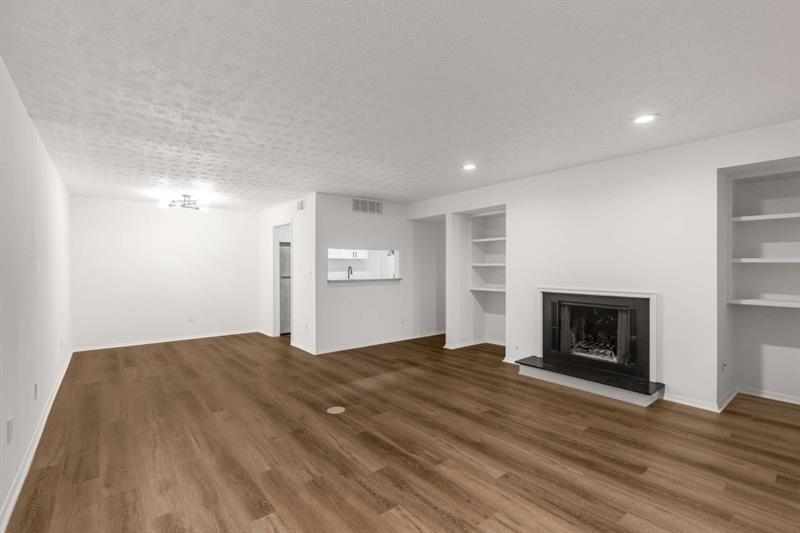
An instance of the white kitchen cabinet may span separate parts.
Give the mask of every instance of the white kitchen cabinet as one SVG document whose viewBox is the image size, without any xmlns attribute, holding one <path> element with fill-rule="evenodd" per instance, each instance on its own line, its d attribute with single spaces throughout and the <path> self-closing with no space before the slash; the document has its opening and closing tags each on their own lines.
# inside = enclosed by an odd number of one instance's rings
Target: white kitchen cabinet
<svg viewBox="0 0 800 533">
<path fill-rule="evenodd" d="M 346 249 L 338 249 L 328 248 L 328 259 L 368 259 L 368 250 Z"/>
</svg>

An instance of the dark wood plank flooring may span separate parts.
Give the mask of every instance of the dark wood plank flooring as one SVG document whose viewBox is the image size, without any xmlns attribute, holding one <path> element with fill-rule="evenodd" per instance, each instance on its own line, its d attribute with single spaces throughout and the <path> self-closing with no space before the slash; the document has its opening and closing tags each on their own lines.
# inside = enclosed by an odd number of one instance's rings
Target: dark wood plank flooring
<svg viewBox="0 0 800 533">
<path fill-rule="evenodd" d="M 740 395 L 721 416 L 664 401 L 644 409 L 518 376 L 514 365 L 503 364 L 500 348 L 488 345 L 454 351 L 443 350 L 440 336 L 314 357 L 288 346 L 288 339 L 251 334 L 75 354 L 59 393 L 8 531 L 106 532 L 183 531 L 578 531 L 800 531 L 800 407 Z M 325 414 L 327 407 L 344 405 L 344 415 Z"/>
</svg>

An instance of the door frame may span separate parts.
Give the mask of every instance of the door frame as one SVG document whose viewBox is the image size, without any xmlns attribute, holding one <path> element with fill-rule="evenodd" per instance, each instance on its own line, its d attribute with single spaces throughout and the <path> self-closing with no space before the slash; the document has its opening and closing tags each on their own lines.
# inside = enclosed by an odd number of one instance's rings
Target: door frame
<svg viewBox="0 0 800 533">
<path fill-rule="evenodd" d="M 280 294 L 280 243 L 279 232 L 282 227 L 289 226 L 290 249 L 291 277 L 293 282 L 295 278 L 294 244 L 293 226 L 291 222 L 274 225 L 272 229 L 273 255 L 273 264 L 272 277 L 273 293 L 272 304 L 273 308 L 272 327 L 272 336 L 281 336 L 281 330 L 280 319 L 281 317 Z M 294 328 L 295 323 L 294 316 L 295 311 L 294 290 L 292 289 L 290 297 L 291 307 L 290 330 Z"/>
</svg>

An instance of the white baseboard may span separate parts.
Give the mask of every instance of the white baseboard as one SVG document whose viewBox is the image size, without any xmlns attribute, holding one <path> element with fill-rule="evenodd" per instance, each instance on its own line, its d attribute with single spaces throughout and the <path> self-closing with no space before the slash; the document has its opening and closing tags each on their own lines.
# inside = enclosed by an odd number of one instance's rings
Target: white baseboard
<svg viewBox="0 0 800 533">
<path fill-rule="evenodd" d="M 740 393 L 771 400 L 779 401 L 792 404 L 800 405 L 800 395 L 794 395 L 750 387 L 745 387 L 740 386 L 736 389 Z"/>
<path fill-rule="evenodd" d="M 31 466 L 53 404 L 75 351 L 71 353 L 67 358 L 59 374 L 38 421 L 35 427 L 34 432 L 11 484 L 7 495 L 0 510 L 0 531 L 6 531 L 12 513 Z"/>
<path fill-rule="evenodd" d="M 322 355 L 342 351 L 350 350 L 391 343 L 412 340 L 437 335 L 443 334 L 445 331 L 434 331 L 436 332 L 419 333 L 399 337 L 384 339 L 377 339 L 366 343 L 356 343 L 327 348 L 318 349 L 315 355 Z"/>
<path fill-rule="evenodd" d="M 262 331 L 254 330 L 238 330 L 214 333 L 207 333 L 185 336 L 162 338 L 142 340 L 82 347 L 77 348 L 73 351 L 77 352 L 119 348 L 153 344 L 210 338 L 224 336 L 245 334 L 252 333 L 262 333 L 267 334 Z"/>
<path fill-rule="evenodd" d="M 739 394 L 744 394 L 771 400 L 800 405 L 800 395 L 793 395 L 749 387 L 735 386 L 716 405 L 709 402 L 704 402 L 669 394 L 664 395 L 665 400 L 717 413 L 723 412 L 733 399 Z"/>
<path fill-rule="evenodd" d="M 299 343 L 295 343 L 293 339 L 290 343 L 291 346 L 306 352 L 311 355 L 317 355 L 314 350 L 312 350 Z"/>
<path fill-rule="evenodd" d="M 685 397 L 673 394 L 668 391 L 664 394 L 663 400 L 673 402 L 711 412 L 717 413 L 721 412 L 716 402 L 708 402 Z"/>
<path fill-rule="evenodd" d="M 480 339 L 475 339 L 467 341 L 457 342 L 453 343 L 447 342 L 443 348 L 453 350 L 476 345 L 481 344 L 493 344 L 501 346 L 505 346 L 505 342 L 494 339 L 482 338 Z"/>
<path fill-rule="evenodd" d="M 444 346 L 445 349 L 453 350 L 471 346 L 483 343 L 483 339 L 475 339 L 471 340 L 458 342 L 447 342 Z"/>
<path fill-rule="evenodd" d="M 735 397 L 738 393 L 738 388 L 734 385 L 729 392 L 724 396 L 722 400 L 718 402 L 718 412 L 722 412 Z"/>
<path fill-rule="evenodd" d="M 492 344 L 505 347 L 505 342 L 506 341 L 497 339 L 485 338 L 482 343 L 485 343 Z"/>
<path fill-rule="evenodd" d="M 425 333 L 421 333 L 418 337 L 415 338 L 421 338 L 445 334 L 447 332 L 444 330 L 438 330 L 429 332 Z"/>
</svg>

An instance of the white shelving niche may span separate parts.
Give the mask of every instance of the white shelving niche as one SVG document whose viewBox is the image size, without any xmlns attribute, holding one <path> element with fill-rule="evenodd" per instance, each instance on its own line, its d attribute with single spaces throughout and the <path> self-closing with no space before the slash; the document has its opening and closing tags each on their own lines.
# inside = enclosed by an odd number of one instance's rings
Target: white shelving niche
<svg viewBox="0 0 800 533">
<path fill-rule="evenodd" d="M 730 230 L 731 270 L 728 303 L 734 305 L 775 308 L 800 309 L 800 167 L 796 161 L 770 172 L 746 173 L 739 177 L 734 176 L 731 182 L 731 211 Z"/>
<path fill-rule="evenodd" d="M 488 212 L 474 214 L 471 218 L 471 258 L 469 287 L 476 304 L 475 320 L 478 336 L 486 342 L 505 345 L 505 319 L 506 303 L 505 299 L 506 283 L 506 210 L 493 210 Z"/>
</svg>

